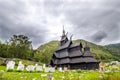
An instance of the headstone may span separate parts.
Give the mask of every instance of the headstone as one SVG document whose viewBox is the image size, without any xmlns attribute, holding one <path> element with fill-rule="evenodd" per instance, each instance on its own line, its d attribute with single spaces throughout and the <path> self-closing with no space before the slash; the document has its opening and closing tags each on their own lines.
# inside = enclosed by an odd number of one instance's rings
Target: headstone
<svg viewBox="0 0 120 80">
<path fill-rule="evenodd" d="M 18 70 L 23 71 L 24 69 L 24 64 L 23 66 L 22 61 L 19 61 L 19 63 L 17 69 Z"/>
<path fill-rule="evenodd" d="M 49 70 L 49 72 L 54 72 L 55 70 L 55 68 L 54 67 L 50 67 Z"/>
<path fill-rule="evenodd" d="M 47 66 L 44 70 L 44 72 L 50 72 L 50 68 L 48 67 Z"/>
<path fill-rule="evenodd" d="M 46 67 L 45 63 L 44 65 L 43 63 L 43 69 L 47 68 Z"/>
<path fill-rule="evenodd" d="M 36 66 L 30 65 L 29 64 L 26 68 L 27 71 L 34 71 L 35 67 Z"/>
<path fill-rule="evenodd" d="M 67 71 L 69 69 L 66 67 L 64 67 L 64 71 Z"/>
<path fill-rule="evenodd" d="M 59 67 L 58 70 L 61 71 L 62 71 L 62 67 Z"/>
<path fill-rule="evenodd" d="M 14 70 L 15 62 L 13 61 L 8 61 L 6 70 Z"/>
<path fill-rule="evenodd" d="M 54 72 L 55 70 L 55 68 L 53 67 L 47 67 L 43 70 L 46 72 Z"/>
<path fill-rule="evenodd" d="M 114 64 L 115 65 L 120 64 L 120 62 L 116 61 L 111 61 L 110 64 Z"/>
<path fill-rule="evenodd" d="M 41 68 L 43 67 L 37 64 L 35 65 L 36 67 L 36 71 L 42 71 L 43 69 Z"/>
</svg>

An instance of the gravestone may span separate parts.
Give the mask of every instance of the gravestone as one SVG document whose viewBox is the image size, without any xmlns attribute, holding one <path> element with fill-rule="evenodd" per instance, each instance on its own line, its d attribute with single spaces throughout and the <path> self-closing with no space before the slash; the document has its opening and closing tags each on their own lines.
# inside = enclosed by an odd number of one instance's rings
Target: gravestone
<svg viewBox="0 0 120 80">
<path fill-rule="evenodd" d="M 42 66 L 41 66 L 37 64 L 35 65 L 36 67 L 36 71 L 43 71 Z"/>
<path fill-rule="evenodd" d="M 45 63 L 44 65 L 43 63 L 43 69 L 47 68 L 46 67 Z"/>
<path fill-rule="evenodd" d="M 43 70 L 46 72 L 54 72 L 55 70 L 55 68 L 53 67 L 47 67 Z"/>
<path fill-rule="evenodd" d="M 59 67 L 58 70 L 61 71 L 62 71 L 62 67 Z"/>
<path fill-rule="evenodd" d="M 6 70 L 14 70 L 15 62 L 13 61 L 8 61 L 7 65 Z"/>
<path fill-rule="evenodd" d="M 54 67 L 50 67 L 49 70 L 49 72 L 54 72 L 55 70 L 55 68 Z"/>
<path fill-rule="evenodd" d="M 29 64 L 26 68 L 27 71 L 34 71 L 35 67 L 36 66 L 30 65 Z"/>
<path fill-rule="evenodd" d="M 19 71 L 23 71 L 24 69 L 24 64 L 23 66 L 22 61 L 19 61 L 19 63 L 17 69 Z"/>
<path fill-rule="evenodd" d="M 66 67 L 64 67 L 64 71 L 67 71 L 69 69 Z"/>
<path fill-rule="evenodd" d="M 49 72 L 50 71 L 49 67 L 46 67 L 44 70 L 44 72 Z"/>
</svg>

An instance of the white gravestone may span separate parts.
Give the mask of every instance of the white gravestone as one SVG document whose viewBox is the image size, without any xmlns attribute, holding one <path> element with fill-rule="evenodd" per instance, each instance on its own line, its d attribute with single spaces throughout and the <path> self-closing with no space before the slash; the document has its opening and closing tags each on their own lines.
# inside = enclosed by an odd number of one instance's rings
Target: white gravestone
<svg viewBox="0 0 120 80">
<path fill-rule="evenodd" d="M 46 72 L 54 72 L 55 70 L 55 68 L 51 67 L 47 67 L 43 70 Z"/>
<path fill-rule="evenodd" d="M 49 67 L 47 67 L 43 70 L 46 72 L 49 72 L 50 71 Z"/>
<path fill-rule="evenodd" d="M 58 67 L 60 68 L 57 70 L 62 71 L 62 67 Z"/>
<path fill-rule="evenodd" d="M 43 69 L 47 68 L 46 67 L 45 63 L 44 65 L 43 63 Z"/>
<path fill-rule="evenodd" d="M 14 70 L 15 62 L 13 61 L 8 61 L 6 70 Z"/>
<path fill-rule="evenodd" d="M 64 71 L 67 71 L 69 69 L 66 67 L 64 67 Z"/>
<path fill-rule="evenodd" d="M 43 71 L 42 66 L 41 66 L 37 64 L 35 65 L 36 67 L 36 71 Z"/>
<path fill-rule="evenodd" d="M 35 67 L 36 66 L 30 65 L 29 64 L 26 68 L 27 71 L 34 71 Z"/>
<path fill-rule="evenodd" d="M 50 67 L 49 70 L 49 72 L 54 72 L 55 70 L 55 68 L 54 67 Z"/>
<path fill-rule="evenodd" d="M 24 64 L 23 66 L 22 61 L 19 61 L 19 63 L 17 69 L 18 70 L 23 71 L 24 69 Z"/>
</svg>

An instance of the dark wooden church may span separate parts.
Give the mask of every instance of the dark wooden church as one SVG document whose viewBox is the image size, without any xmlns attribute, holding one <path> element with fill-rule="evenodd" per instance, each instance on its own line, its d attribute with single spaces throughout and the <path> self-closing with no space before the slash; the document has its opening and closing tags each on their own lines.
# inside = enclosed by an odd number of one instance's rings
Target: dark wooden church
<svg viewBox="0 0 120 80">
<path fill-rule="evenodd" d="M 59 45 L 55 51 L 50 62 L 51 67 L 52 66 L 56 66 L 57 68 L 62 67 L 62 68 L 67 67 L 69 69 L 76 69 L 91 70 L 98 69 L 99 67 L 99 63 L 93 56 L 90 51 L 90 48 L 86 45 L 84 48 L 84 51 L 82 51 L 83 49 L 82 49 L 83 47 L 81 43 L 75 44 L 73 44 L 71 39 L 72 35 L 69 40 L 66 33 L 65 35 L 65 31 L 63 28 L 63 33 L 61 37 L 61 39 L 59 43 Z"/>
</svg>

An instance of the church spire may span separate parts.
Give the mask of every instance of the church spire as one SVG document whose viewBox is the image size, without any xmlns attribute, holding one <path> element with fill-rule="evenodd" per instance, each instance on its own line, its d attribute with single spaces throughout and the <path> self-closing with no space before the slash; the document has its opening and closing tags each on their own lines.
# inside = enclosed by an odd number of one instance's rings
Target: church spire
<svg viewBox="0 0 120 80">
<path fill-rule="evenodd" d="M 67 33 L 65 33 L 64 26 L 63 24 L 63 29 L 61 38 L 60 43 L 61 46 L 65 44 L 68 40 L 67 35 Z"/>
<path fill-rule="evenodd" d="M 65 35 L 64 24 L 63 26 L 63 32 L 62 36 L 66 36 Z"/>
<path fill-rule="evenodd" d="M 65 34 L 64 25 L 63 26 L 63 30 L 61 38 L 62 41 L 66 36 L 68 34 Z"/>
</svg>

